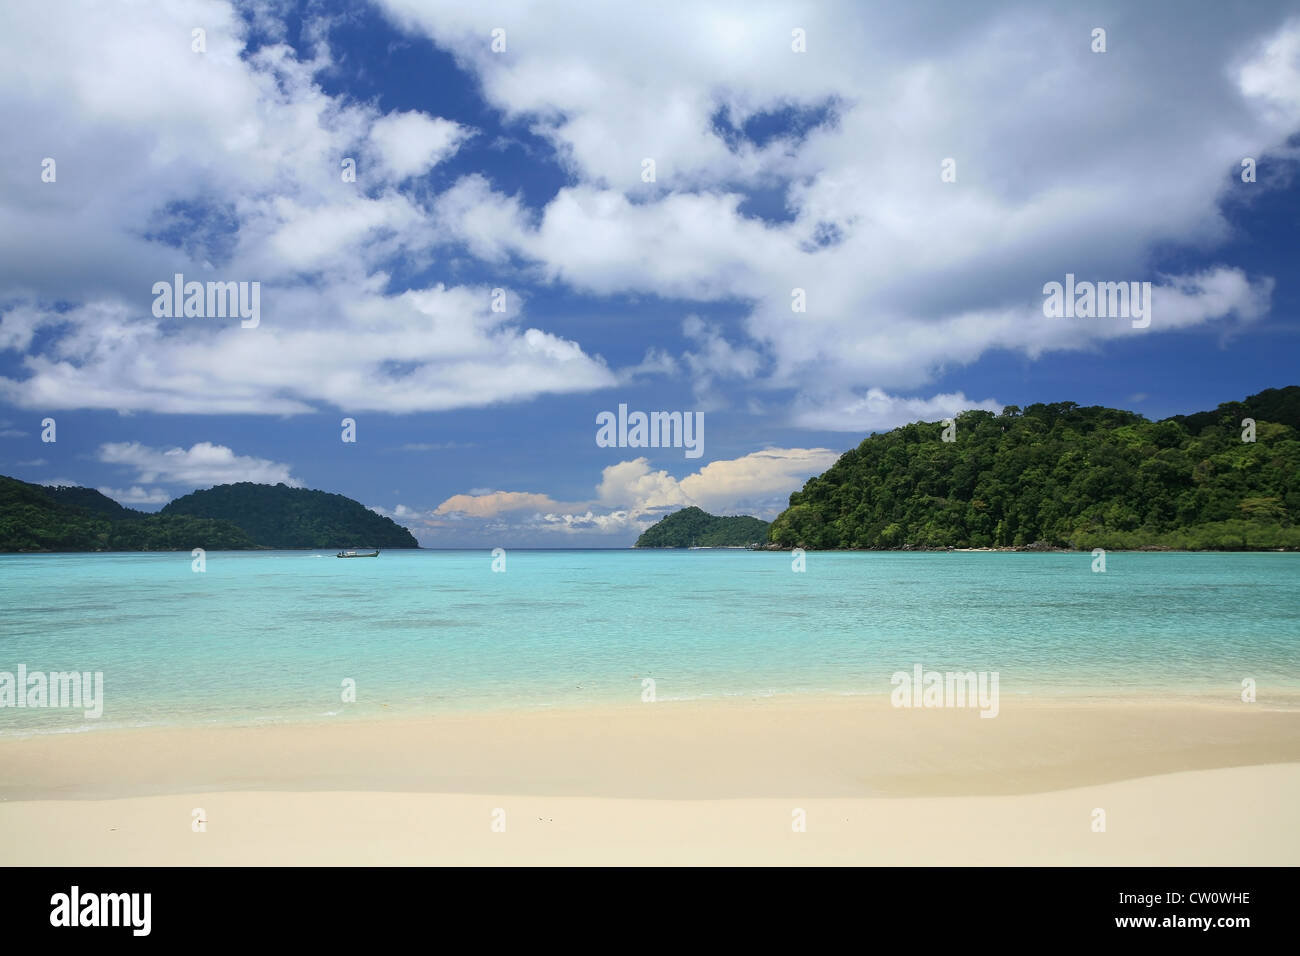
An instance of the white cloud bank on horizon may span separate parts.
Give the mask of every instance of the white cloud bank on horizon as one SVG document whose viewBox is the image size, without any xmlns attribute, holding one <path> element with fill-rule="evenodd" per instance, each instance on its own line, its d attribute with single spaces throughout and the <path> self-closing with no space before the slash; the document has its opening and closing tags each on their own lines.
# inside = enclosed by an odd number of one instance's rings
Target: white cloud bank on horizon
<svg viewBox="0 0 1300 956">
<path fill-rule="evenodd" d="M 372 510 L 397 520 L 400 513 L 413 533 L 436 534 L 439 530 L 454 527 L 459 535 L 491 532 L 502 536 L 535 533 L 635 535 L 668 512 L 693 505 L 715 514 L 751 514 L 768 519 L 783 509 L 790 493 L 800 488 L 807 479 L 828 469 L 842 454 L 829 449 L 767 448 L 736 459 L 714 461 L 678 480 L 663 469 L 653 469 L 645 456 L 603 467 L 594 500 L 564 504 L 545 494 L 477 489 L 475 493 L 453 495 L 427 513 L 398 504 L 393 510 L 372 506 Z"/>
</svg>

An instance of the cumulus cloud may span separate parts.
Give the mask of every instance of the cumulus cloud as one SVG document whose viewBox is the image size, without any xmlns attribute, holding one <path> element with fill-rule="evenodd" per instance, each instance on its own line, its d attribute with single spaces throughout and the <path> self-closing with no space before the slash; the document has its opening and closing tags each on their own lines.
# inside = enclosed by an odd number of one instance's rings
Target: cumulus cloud
<svg viewBox="0 0 1300 956">
<path fill-rule="evenodd" d="M 487 211 L 485 218 L 447 218 L 446 231 L 493 261 L 513 254 L 534 262 L 548 278 L 599 296 L 629 292 L 746 305 L 745 340 L 711 337 L 684 357 L 704 395 L 714 380 L 703 367 L 711 363 L 754 386 L 793 389 L 798 404 L 848 407 L 840 422 L 871 419 L 867 388 L 915 392 L 944 371 L 1004 348 L 1028 354 L 1094 348 L 1112 339 L 1204 325 L 1243 323 L 1268 310 L 1273 281 L 1225 264 L 1215 278 L 1153 275 L 1148 267 L 1153 250 L 1181 243 L 1204 249 L 1229 236 L 1219 208 L 1241 157 L 1285 152 L 1300 123 L 1300 25 L 1280 3 L 1188 18 L 1170 4 L 1102 3 L 1093 19 L 1114 23 L 1124 45 L 1101 57 L 1089 51 L 1089 26 L 1065 10 L 1016 4 L 896 7 L 867 19 L 849 2 L 783 8 L 706 3 L 669 11 L 589 5 L 570 23 L 526 2 L 495 5 L 492 16 L 455 4 L 381 0 L 395 24 L 444 46 L 479 77 L 491 102 L 551 140 L 574 179 L 536 216 L 477 176 L 451 191 Z M 1046 323 L 1039 312 L 1042 285 L 1068 272 L 1102 281 L 1151 281 L 1161 286 L 1153 325 L 1139 332 L 1116 324 Z M 748 120 L 784 111 L 807 116 L 820 110 L 834 115 L 794 135 L 763 142 L 734 132 Z M 747 194 L 784 188 L 788 221 L 765 222 L 742 210 Z M 484 40 L 489 22 L 509 23 L 510 55 L 494 55 Z M 796 23 L 808 32 L 808 54 L 792 54 L 789 30 Z M 643 158 L 656 160 L 657 182 L 640 181 Z M 940 163 L 955 159 L 957 182 L 941 182 Z M 1178 60 L 1141 54 L 1152 49 L 1179 49 Z M 806 297 L 806 312 L 790 309 L 796 288 Z"/>
<path fill-rule="evenodd" d="M 648 459 L 640 458 L 606 467 L 597 490 L 600 501 L 609 506 L 620 506 L 636 516 L 683 506 L 695 505 L 713 513 L 747 513 L 770 517 L 784 506 L 789 494 L 800 487 L 806 479 L 827 470 L 841 454 L 829 449 L 769 448 L 735 459 L 714 461 L 679 480 L 662 470 L 651 470 Z"/>
<path fill-rule="evenodd" d="M 0 59 L 0 110 L 23 134 L 0 140 L 0 219 L 0 349 L 18 353 L 0 382 L 0 401 L 41 409 L 95 408 L 185 414 L 300 414 L 326 405 L 400 412 L 472 407 L 610 386 L 617 376 L 577 343 L 526 324 L 516 306 L 504 314 L 490 311 L 489 287 L 436 285 L 389 289 L 392 268 L 419 270 L 430 263 L 440 220 L 408 181 L 448 158 L 473 131 L 450 120 L 416 111 L 383 113 L 375 105 L 325 93 L 318 77 L 335 68 L 326 22 L 310 11 L 304 18 L 300 51 L 278 42 L 250 52 L 246 22 L 225 2 L 182 0 L 178 4 L 110 11 L 95 3 L 73 3 L 59 25 L 33 7 L 9 4 L 0 9 L 0 36 L 9 40 Z M 221 319 L 155 319 L 152 285 L 179 272 L 190 281 L 260 281 L 262 316 L 255 330 Z M 56 183 L 29 175 L 31 143 L 58 162 Z M 190 51 L 190 30 L 198 22 L 207 30 L 207 53 Z M 342 181 L 339 157 L 360 157 L 356 183 Z M 253 18 L 264 28 L 277 11 L 258 7 Z"/>
<path fill-rule="evenodd" d="M 1241 66 L 1237 78 L 1239 87 L 1244 97 L 1259 109 L 1267 112 L 1273 122 L 1284 128 L 1293 122 L 1296 114 L 1300 112 L 1300 20 L 1293 20 L 1277 33 L 1263 41 L 1259 50 Z"/>
<path fill-rule="evenodd" d="M 370 142 L 378 152 L 382 165 L 395 179 L 404 179 L 410 176 L 421 175 L 450 156 L 471 131 L 454 122 L 415 111 L 388 114 L 376 120 L 369 131 Z"/>
<path fill-rule="evenodd" d="M 599 359 L 586 355 L 578 344 L 535 328 L 519 329 L 507 315 L 490 311 L 490 289 L 441 286 L 389 296 L 339 283 L 320 290 L 288 290 L 273 305 L 264 297 L 263 322 L 255 329 L 241 329 L 237 322 L 223 327 L 200 319 L 133 319 L 127 306 L 102 304 L 46 314 L 48 323 L 66 330 L 47 353 L 25 357 L 26 378 L 0 378 L 0 397 L 18 405 L 43 409 L 86 408 L 191 413 L 298 414 L 326 404 L 351 410 L 426 411 L 480 406 L 542 394 L 589 390 L 614 384 L 618 377 Z"/>
<path fill-rule="evenodd" d="M 149 447 L 137 442 L 101 444 L 97 456 L 100 462 L 134 470 L 134 480 L 142 485 L 157 484 L 194 488 L 237 482 L 248 482 L 272 484 L 283 483 L 292 487 L 303 487 L 303 482 L 292 476 L 289 465 L 262 458 L 238 455 L 229 447 L 206 442 L 197 443 L 187 449 L 177 447 L 168 449 Z"/>
<path fill-rule="evenodd" d="M 769 518 L 783 508 L 790 493 L 798 489 L 810 477 L 827 469 L 840 455 L 829 449 L 768 448 L 733 460 L 713 461 L 679 480 L 664 470 L 653 470 L 644 456 L 604 467 L 593 501 L 563 504 L 541 493 L 486 491 L 452 496 L 435 509 L 433 516 L 493 521 L 488 527 L 498 533 L 520 534 L 538 532 L 622 538 L 634 537 L 668 511 L 694 505 L 719 514 L 747 513 Z M 431 530 L 440 527 L 435 521 L 423 525 Z"/>
<path fill-rule="evenodd" d="M 15 353 L 0 381 L 0 399 L 25 408 L 294 415 L 328 406 L 399 413 L 471 408 L 605 388 L 636 375 L 689 371 L 700 403 L 711 408 L 725 388 L 791 393 L 794 425 L 858 429 L 951 408 L 953 395 L 923 395 L 939 375 L 1000 349 L 1036 356 L 1209 325 L 1236 330 L 1269 311 L 1273 280 L 1232 262 L 1189 275 L 1152 275 L 1153 251 L 1184 246 L 1211 249 L 1230 234 L 1220 207 L 1242 157 L 1285 153 L 1300 124 L 1300 23 L 1284 3 L 1185 12 L 1177 3 L 1102 0 L 1093 20 L 1114 24 L 1110 54 L 1090 53 L 1088 24 L 1066 9 L 1007 4 L 898 5 L 865 18 L 851 0 L 789 7 L 709 1 L 672 8 L 585 3 L 562 19 L 542 5 L 379 0 L 391 23 L 452 53 L 479 83 L 490 106 L 552 144 L 568 181 L 539 207 L 475 171 L 435 196 L 414 183 L 457 152 L 474 131 L 445 117 L 358 101 L 321 81 L 339 66 L 324 16 L 306 11 L 298 50 L 286 44 L 275 4 L 253 8 L 254 24 L 277 41 L 252 51 L 246 20 L 222 0 L 180 0 L 173 4 L 120 8 L 73 2 L 57 20 L 37 5 L 0 6 L 0 110 L 21 134 L 0 139 L 0 350 Z M 594 296 L 653 296 L 735 308 L 740 318 L 725 329 L 696 318 L 679 359 L 660 351 L 619 373 L 577 341 L 540 327 L 518 307 L 491 313 L 488 286 L 445 283 L 405 289 L 394 275 L 429 275 L 449 251 L 531 282 Z M 1040 289 L 1067 272 L 1100 281 L 1151 281 L 1158 287 L 1151 327 L 1044 320 Z M 148 289 L 173 275 L 263 282 L 262 325 L 152 318 Z M 748 122 L 778 115 L 804 118 L 768 140 L 745 132 Z M 60 164 L 57 184 L 41 183 L 32 168 L 34 144 Z M 747 200 L 773 193 L 782 216 L 758 218 Z M 188 41 L 194 23 L 206 27 L 208 53 L 194 55 Z M 508 54 L 490 52 L 490 29 L 507 25 Z M 339 160 L 359 156 L 357 183 L 341 181 Z M 808 53 L 791 52 L 791 26 L 807 30 Z M 940 181 L 940 163 L 955 159 L 956 182 Z M 656 161 L 656 182 L 642 181 L 643 159 Z"/>
<path fill-rule="evenodd" d="M 598 499 L 606 506 L 612 508 L 625 507 L 638 514 L 692 504 L 682 489 L 679 481 L 664 470 L 650 471 L 648 459 L 641 457 L 605 467 L 602 472 L 602 478 L 596 490 Z"/>
</svg>

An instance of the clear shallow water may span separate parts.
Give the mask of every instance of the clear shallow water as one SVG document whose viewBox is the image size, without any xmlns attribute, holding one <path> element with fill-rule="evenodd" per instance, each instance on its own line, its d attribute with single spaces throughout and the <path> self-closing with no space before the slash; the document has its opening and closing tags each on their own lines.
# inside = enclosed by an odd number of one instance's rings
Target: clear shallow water
<svg viewBox="0 0 1300 956">
<path fill-rule="evenodd" d="M 897 669 L 999 671 L 1001 695 L 1208 693 L 1236 699 L 1243 676 L 1257 680 L 1262 704 L 1300 693 L 1300 554 L 1108 554 L 1107 573 L 1093 574 L 1089 554 L 939 553 L 808 553 L 806 573 L 793 573 L 789 553 L 730 551 L 509 551 L 506 573 L 493 573 L 487 551 L 386 551 L 377 559 L 337 560 L 328 552 L 209 552 L 206 574 L 192 573 L 190 554 L 0 555 L 0 671 L 103 671 L 106 703 L 102 719 L 85 720 L 78 711 L 0 707 L 0 734 L 82 730 L 125 725 L 330 719 L 466 709 L 640 702 L 643 677 L 654 678 L 659 699 L 807 693 L 886 694 Z M 343 679 L 356 680 L 357 702 L 341 702 Z"/>
</svg>

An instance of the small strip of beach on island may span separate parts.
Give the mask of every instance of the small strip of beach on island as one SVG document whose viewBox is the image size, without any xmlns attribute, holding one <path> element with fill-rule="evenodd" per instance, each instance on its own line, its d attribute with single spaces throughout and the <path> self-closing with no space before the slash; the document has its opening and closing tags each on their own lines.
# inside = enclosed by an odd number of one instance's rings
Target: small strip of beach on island
<svg viewBox="0 0 1300 956">
<path fill-rule="evenodd" d="M 683 701 L 588 709 L 511 711 L 299 724 L 113 729 L 0 738 L 0 857 L 15 865 L 677 864 L 1297 865 L 1300 856 L 1300 708 L 1194 698 L 1003 699 L 995 720 L 966 708 L 897 708 L 880 695 Z"/>
</svg>

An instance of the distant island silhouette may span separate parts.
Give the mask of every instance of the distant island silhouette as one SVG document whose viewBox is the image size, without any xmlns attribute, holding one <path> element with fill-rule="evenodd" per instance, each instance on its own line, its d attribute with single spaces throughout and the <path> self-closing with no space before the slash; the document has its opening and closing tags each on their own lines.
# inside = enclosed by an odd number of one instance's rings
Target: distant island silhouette
<svg viewBox="0 0 1300 956">
<path fill-rule="evenodd" d="M 0 475 L 0 552 L 159 551 L 175 550 L 336 549 L 359 546 L 392 549 L 419 548 L 418 542 L 407 529 L 342 495 L 313 490 L 247 482 L 220 485 L 176 498 L 154 515 L 127 508 L 95 490 L 78 486 L 40 486 Z"/>
<path fill-rule="evenodd" d="M 767 540 L 768 523 L 752 516 L 719 517 L 710 514 L 697 507 L 692 506 L 667 515 L 640 535 L 633 547 L 640 548 L 742 547 L 753 544 L 760 545 Z"/>
</svg>

